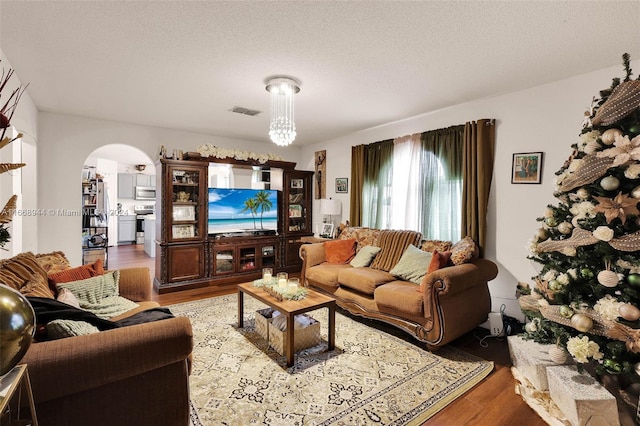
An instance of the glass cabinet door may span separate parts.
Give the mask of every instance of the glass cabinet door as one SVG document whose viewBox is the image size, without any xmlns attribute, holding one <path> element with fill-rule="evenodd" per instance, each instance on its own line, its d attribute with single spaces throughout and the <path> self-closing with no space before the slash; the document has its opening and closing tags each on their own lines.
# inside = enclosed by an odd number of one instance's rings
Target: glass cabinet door
<svg viewBox="0 0 640 426">
<path fill-rule="evenodd" d="M 285 200 L 287 209 L 284 213 L 286 218 L 284 226 L 284 232 L 288 234 L 293 233 L 306 233 L 310 231 L 307 215 L 309 211 L 308 206 L 309 206 L 310 188 L 307 187 L 310 185 L 310 180 L 303 177 L 292 174 L 286 182 L 287 186 L 286 196 L 289 198 Z"/>
<path fill-rule="evenodd" d="M 254 246 L 250 247 L 239 247 L 239 266 L 240 264 L 239 271 L 249 271 L 257 268 L 256 247 Z"/>
<path fill-rule="evenodd" d="M 274 244 L 262 245 L 260 249 L 261 259 L 261 267 L 271 267 L 275 266 L 277 261 L 276 252 L 276 247 Z"/>
<path fill-rule="evenodd" d="M 230 247 L 228 248 L 214 250 L 214 259 L 215 263 L 214 268 L 214 274 L 230 274 L 234 273 L 234 247 Z"/>
<path fill-rule="evenodd" d="M 200 221 L 202 220 L 199 206 L 202 201 L 200 198 L 200 188 L 201 170 L 184 169 L 177 167 L 173 167 L 170 172 L 171 184 L 170 216 L 171 222 L 170 233 L 172 241 L 179 240 L 202 239 Z"/>
</svg>

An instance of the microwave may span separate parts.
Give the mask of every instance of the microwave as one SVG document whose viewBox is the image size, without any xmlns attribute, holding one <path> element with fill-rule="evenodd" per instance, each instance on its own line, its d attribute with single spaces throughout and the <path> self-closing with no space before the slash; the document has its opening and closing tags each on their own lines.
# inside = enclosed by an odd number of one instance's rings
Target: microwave
<svg viewBox="0 0 640 426">
<path fill-rule="evenodd" d="M 156 198 L 156 188 L 152 187 L 135 186 L 135 199 L 138 200 L 155 200 Z"/>
</svg>

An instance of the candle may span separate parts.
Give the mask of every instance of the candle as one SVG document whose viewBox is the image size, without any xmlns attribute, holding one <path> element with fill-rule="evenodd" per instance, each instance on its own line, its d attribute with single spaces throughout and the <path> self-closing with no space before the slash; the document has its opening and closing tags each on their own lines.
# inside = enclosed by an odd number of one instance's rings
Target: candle
<svg viewBox="0 0 640 426">
<path fill-rule="evenodd" d="M 288 274 L 285 272 L 281 272 L 277 274 L 277 279 L 278 287 L 281 288 L 285 289 L 287 288 L 288 280 Z"/>
<path fill-rule="evenodd" d="M 268 285 L 270 285 L 272 280 L 272 272 L 273 272 L 271 268 L 263 268 L 262 272 L 263 274 L 262 278 L 263 282 L 263 284 Z"/>
<path fill-rule="evenodd" d="M 288 286 L 289 284 L 289 290 L 295 292 L 297 291 L 299 284 L 299 278 L 290 278 L 289 281 Z"/>
</svg>

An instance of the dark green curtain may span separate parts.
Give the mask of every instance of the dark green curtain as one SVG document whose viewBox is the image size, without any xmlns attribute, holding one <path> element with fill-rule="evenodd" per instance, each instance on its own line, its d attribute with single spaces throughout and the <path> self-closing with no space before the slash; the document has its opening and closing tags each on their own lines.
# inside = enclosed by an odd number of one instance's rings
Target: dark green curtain
<svg viewBox="0 0 640 426">
<path fill-rule="evenodd" d="M 393 158 L 393 140 L 388 140 L 365 145 L 352 146 L 351 170 L 350 219 L 350 226 L 364 226 L 377 227 L 379 212 L 384 212 L 385 192 L 390 187 L 391 169 Z"/>
<path fill-rule="evenodd" d="M 387 140 L 364 146 L 364 177 L 361 195 L 361 209 L 360 222 L 361 226 L 376 228 L 384 228 L 388 221 L 392 171 L 393 159 L 393 140 Z"/>
<path fill-rule="evenodd" d="M 420 211 L 423 235 L 428 239 L 458 240 L 461 236 L 461 207 L 463 179 L 464 125 L 458 125 L 447 128 L 424 132 L 421 137 L 421 190 L 424 209 Z"/>
<path fill-rule="evenodd" d="M 365 145 L 360 145 L 356 146 L 353 146 L 351 152 L 351 182 L 350 205 L 349 221 L 351 226 L 361 226 L 362 208 L 362 196 L 365 174 Z"/>
<path fill-rule="evenodd" d="M 481 254 L 483 256 L 486 239 L 486 221 L 490 189 L 492 177 L 495 151 L 495 124 L 493 119 L 482 119 L 475 122 L 466 122 L 464 128 L 464 163 L 463 167 L 464 179 L 464 187 L 462 201 L 463 210 L 462 223 L 463 236 L 469 236 L 479 245 Z"/>
</svg>

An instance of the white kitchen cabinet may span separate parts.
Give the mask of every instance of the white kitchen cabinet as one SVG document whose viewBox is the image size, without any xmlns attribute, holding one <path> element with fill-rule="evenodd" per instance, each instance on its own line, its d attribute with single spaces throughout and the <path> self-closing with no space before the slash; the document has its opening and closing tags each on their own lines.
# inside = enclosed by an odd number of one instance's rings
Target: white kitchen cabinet
<svg viewBox="0 0 640 426">
<path fill-rule="evenodd" d="M 136 174 L 136 186 L 149 187 L 151 186 L 150 182 L 151 180 L 151 176 L 150 175 L 142 174 Z"/>
<path fill-rule="evenodd" d="M 118 198 L 129 199 L 134 199 L 135 195 L 136 175 L 123 173 L 118 173 Z"/>
</svg>

